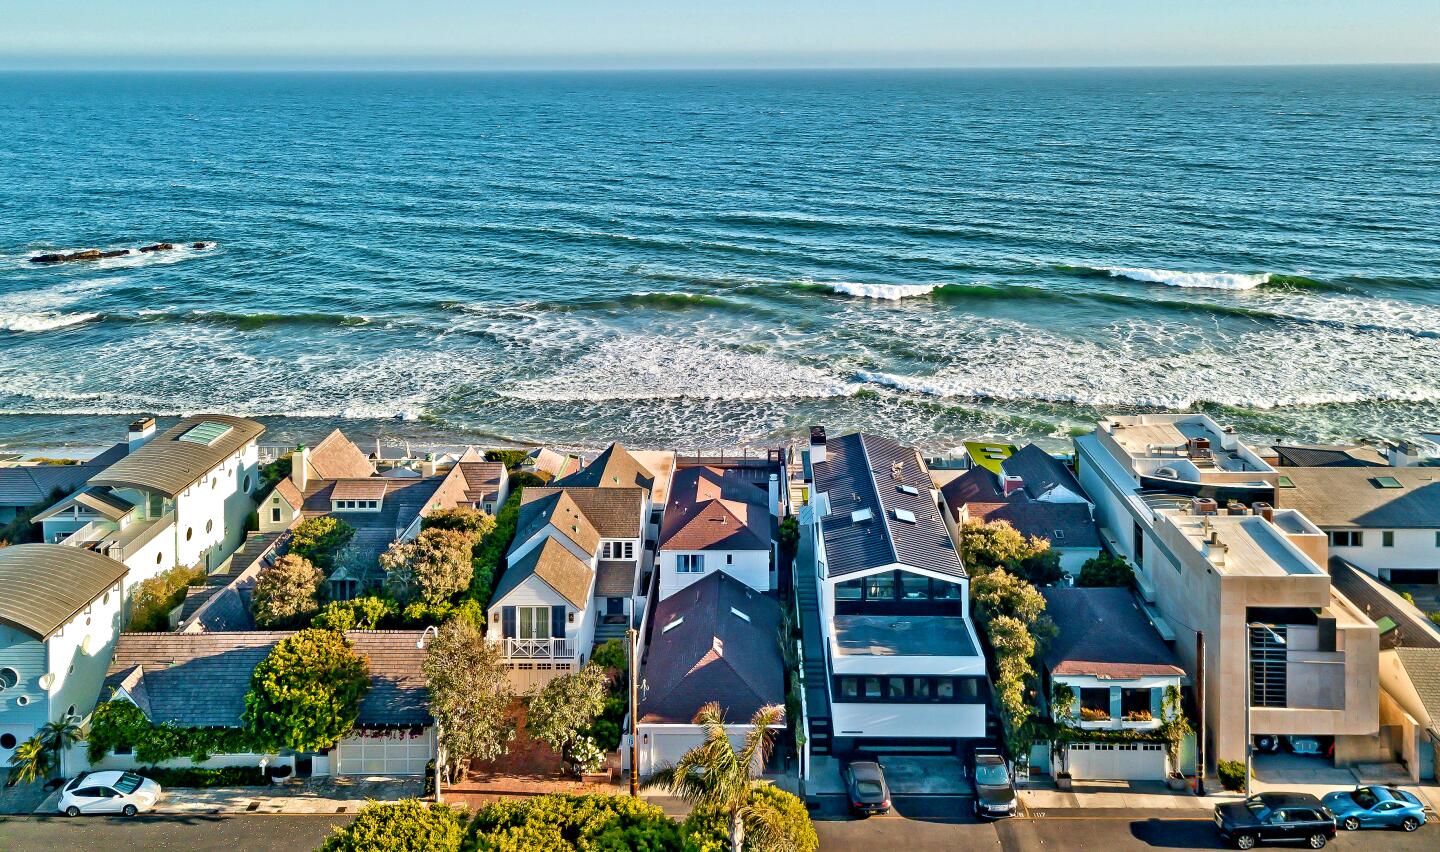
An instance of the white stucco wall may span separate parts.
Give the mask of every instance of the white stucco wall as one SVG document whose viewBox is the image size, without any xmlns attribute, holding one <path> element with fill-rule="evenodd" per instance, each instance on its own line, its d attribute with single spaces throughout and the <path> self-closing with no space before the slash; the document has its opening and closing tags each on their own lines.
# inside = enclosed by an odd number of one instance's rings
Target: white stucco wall
<svg viewBox="0 0 1440 852">
<path fill-rule="evenodd" d="M 1383 546 L 1383 528 L 1368 528 L 1363 531 L 1363 546 L 1357 547 L 1330 545 L 1330 552 L 1383 579 L 1388 579 L 1390 569 L 1440 569 L 1440 548 L 1437 544 L 1437 529 L 1406 529 L 1394 530 L 1394 545 L 1390 547 Z M 1327 534 L 1335 528 L 1325 528 Z"/>
<path fill-rule="evenodd" d="M 759 591 L 763 592 L 771 590 L 770 550 L 761 551 L 701 551 L 663 550 L 658 553 L 659 577 L 659 596 L 662 600 L 716 571 L 721 571 Z M 677 557 L 682 554 L 700 554 L 704 556 L 704 573 L 680 573 L 676 570 Z"/>
<path fill-rule="evenodd" d="M 984 703 L 966 704 L 891 704 L 869 703 L 831 703 L 833 737 L 960 738 L 983 737 L 985 733 L 985 707 Z"/>
</svg>

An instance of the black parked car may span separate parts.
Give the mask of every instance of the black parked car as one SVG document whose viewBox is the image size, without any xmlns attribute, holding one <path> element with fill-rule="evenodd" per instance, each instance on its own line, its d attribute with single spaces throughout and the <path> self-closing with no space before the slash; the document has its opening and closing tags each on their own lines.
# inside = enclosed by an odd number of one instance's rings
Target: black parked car
<svg viewBox="0 0 1440 852">
<path fill-rule="evenodd" d="M 888 813 L 891 807 L 890 792 L 884 776 L 883 770 L 879 763 L 871 761 L 862 761 L 849 763 L 844 770 L 851 812 L 860 816 Z"/>
<path fill-rule="evenodd" d="M 1017 797 L 1005 760 L 997 749 L 986 747 L 978 747 L 972 752 L 971 773 L 976 793 L 974 809 L 976 817 L 1007 817 L 1016 815 Z"/>
<path fill-rule="evenodd" d="M 1315 796 L 1303 793 L 1260 793 L 1240 802 L 1231 802 L 1215 806 L 1215 824 L 1222 838 L 1241 849 L 1251 849 L 1258 843 L 1303 843 L 1314 849 L 1320 849 L 1337 834 L 1335 817 Z"/>
</svg>

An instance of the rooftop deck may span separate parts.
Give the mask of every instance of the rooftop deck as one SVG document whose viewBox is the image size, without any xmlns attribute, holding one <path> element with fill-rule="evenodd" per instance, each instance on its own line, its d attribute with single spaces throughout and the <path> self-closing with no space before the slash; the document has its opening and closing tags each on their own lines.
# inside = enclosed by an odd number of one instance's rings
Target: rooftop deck
<svg viewBox="0 0 1440 852">
<path fill-rule="evenodd" d="M 910 617 L 841 615 L 833 617 L 834 641 L 837 653 L 843 656 L 977 656 L 978 651 L 971 639 L 965 619 L 961 617 L 931 616 Z"/>
</svg>

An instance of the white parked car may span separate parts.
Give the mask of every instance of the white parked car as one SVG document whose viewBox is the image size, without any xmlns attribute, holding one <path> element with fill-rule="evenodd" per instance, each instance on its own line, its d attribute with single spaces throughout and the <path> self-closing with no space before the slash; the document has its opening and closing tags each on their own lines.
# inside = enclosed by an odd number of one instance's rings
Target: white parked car
<svg viewBox="0 0 1440 852">
<path fill-rule="evenodd" d="M 59 812 L 72 817 L 84 814 L 122 814 L 128 817 L 152 809 L 162 793 L 160 785 L 133 772 L 111 771 L 82 773 L 65 786 L 58 807 Z"/>
</svg>

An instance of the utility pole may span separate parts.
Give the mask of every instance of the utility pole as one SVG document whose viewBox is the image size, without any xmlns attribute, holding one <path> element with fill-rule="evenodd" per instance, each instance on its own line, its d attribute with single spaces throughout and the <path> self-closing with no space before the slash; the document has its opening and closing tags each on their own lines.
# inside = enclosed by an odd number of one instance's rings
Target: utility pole
<svg viewBox="0 0 1440 852">
<path fill-rule="evenodd" d="M 638 631 L 632 627 L 626 631 L 629 654 L 629 664 L 628 668 L 630 716 L 629 722 L 630 778 L 630 796 L 639 797 L 638 736 L 637 725 L 638 721 L 637 694 L 638 662 Z"/>
<path fill-rule="evenodd" d="M 1197 742 L 1197 768 L 1196 795 L 1205 795 L 1204 782 L 1207 768 L 1206 757 L 1206 734 L 1207 730 L 1206 711 L 1206 645 L 1203 631 L 1197 631 L 1197 673 L 1195 678 L 1197 711 L 1199 718 L 1199 738 Z"/>
</svg>

